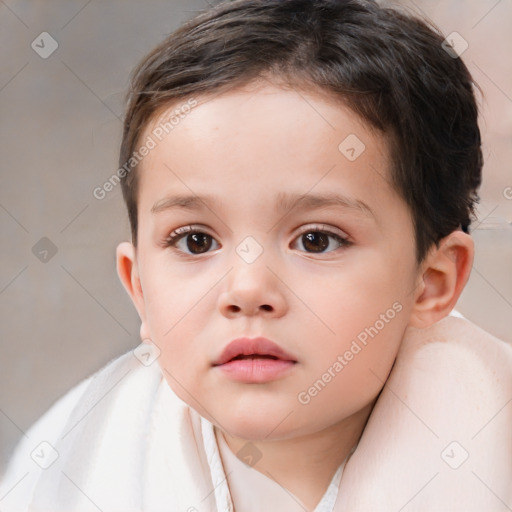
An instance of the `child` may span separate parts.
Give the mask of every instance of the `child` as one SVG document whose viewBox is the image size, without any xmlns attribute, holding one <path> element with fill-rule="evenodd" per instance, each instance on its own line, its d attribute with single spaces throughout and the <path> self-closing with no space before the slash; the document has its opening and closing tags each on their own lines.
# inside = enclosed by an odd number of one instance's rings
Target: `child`
<svg viewBox="0 0 512 512">
<path fill-rule="evenodd" d="M 483 165 L 472 80 L 462 61 L 444 47 L 442 37 L 422 22 L 365 0 L 238 0 L 223 3 L 185 24 L 150 54 L 136 70 L 127 110 L 118 172 L 132 228 L 132 243 L 120 243 L 117 254 L 119 275 L 141 318 L 141 347 L 117 359 L 70 391 L 34 425 L 17 449 L 0 493 L 1 510 L 64 511 L 224 511 L 511 510 L 512 350 L 507 346 L 463 319 L 448 317 L 469 277 L 474 245 L 468 232 Z"/>
</svg>

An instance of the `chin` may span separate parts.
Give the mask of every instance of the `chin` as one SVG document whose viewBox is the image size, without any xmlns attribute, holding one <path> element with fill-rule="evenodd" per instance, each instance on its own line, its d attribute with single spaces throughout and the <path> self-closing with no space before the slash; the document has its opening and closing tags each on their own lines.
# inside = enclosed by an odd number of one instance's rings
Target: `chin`
<svg viewBox="0 0 512 512">
<path fill-rule="evenodd" d="M 219 421 L 220 425 L 215 421 L 212 422 L 223 430 L 227 430 L 230 435 L 247 440 L 255 441 L 265 439 L 269 440 L 286 435 L 285 430 L 288 431 L 289 422 L 283 422 L 283 415 L 271 413 L 263 407 L 241 408 L 236 409 L 232 407 L 227 407 L 222 411 L 218 411 L 216 417 Z"/>
</svg>

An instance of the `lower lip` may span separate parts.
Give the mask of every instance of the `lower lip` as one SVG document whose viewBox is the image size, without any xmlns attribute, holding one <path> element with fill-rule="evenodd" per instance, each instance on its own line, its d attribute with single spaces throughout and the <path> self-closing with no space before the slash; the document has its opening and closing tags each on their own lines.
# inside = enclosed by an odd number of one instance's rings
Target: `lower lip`
<svg viewBox="0 0 512 512">
<path fill-rule="evenodd" d="M 246 359 L 234 360 L 215 367 L 220 370 L 229 378 L 236 381 L 248 383 L 262 383 L 275 380 L 284 375 L 296 364 L 294 361 L 277 359 L 257 358 Z"/>
</svg>

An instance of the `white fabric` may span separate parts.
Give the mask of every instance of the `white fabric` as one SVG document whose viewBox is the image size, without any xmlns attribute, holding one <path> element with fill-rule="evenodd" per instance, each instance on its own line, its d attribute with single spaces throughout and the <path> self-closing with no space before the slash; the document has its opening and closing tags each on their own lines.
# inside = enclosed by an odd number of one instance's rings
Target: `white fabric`
<svg viewBox="0 0 512 512">
<path fill-rule="evenodd" d="M 174 394 L 163 378 L 158 363 L 145 367 L 130 351 L 79 384 L 58 401 L 31 428 L 18 446 L 0 490 L 0 511 L 29 511 L 38 511 L 142 511 L 176 510 L 233 512 L 234 508 L 213 425 L 193 411 Z M 316 512 L 332 512 L 344 464 L 338 469 Z M 52 447 L 37 448 L 43 441 L 58 450 L 58 459 L 44 470 L 37 462 L 51 461 Z M 247 465 L 249 471 L 265 477 Z M 246 466 L 230 453 L 242 466 Z"/>
<path fill-rule="evenodd" d="M 186 510 L 193 506 L 199 511 L 216 510 L 207 456 L 203 447 L 200 416 L 179 400 L 166 383 L 156 362 L 146 368 L 130 351 L 112 362 L 85 382 L 74 389 L 27 432 L 27 437 L 20 443 L 0 489 L 0 508 L 3 512 L 22 510 L 62 512 L 75 511 L 133 511 Z M 47 431 L 39 426 L 52 424 L 57 427 L 56 417 L 68 419 L 60 424 L 51 439 L 59 454 L 57 460 L 46 469 L 41 468 L 29 455 L 43 441 L 48 441 Z M 231 510 L 223 506 L 220 510 Z"/>
<path fill-rule="evenodd" d="M 214 442 L 210 437 L 216 436 L 218 447 L 224 463 L 224 468 L 220 468 L 217 477 L 219 481 L 228 480 L 230 493 L 237 509 L 246 512 L 260 512 L 266 508 L 262 503 L 262 499 L 273 508 L 271 509 L 289 512 L 303 512 L 307 510 L 298 497 L 293 495 L 290 491 L 284 489 L 275 481 L 241 461 L 229 448 L 221 432 L 216 428 L 212 429 L 208 428 L 208 434 L 205 434 L 205 441 Z M 343 471 L 350 454 L 335 471 L 328 487 L 320 501 L 315 508 L 314 512 L 333 512 Z"/>
<path fill-rule="evenodd" d="M 113 361 L 71 390 L 34 424 L 18 446 L 0 486 L 0 510 L 4 512 L 19 511 L 46 512 L 133 512 L 137 511 L 234 512 L 232 497 L 212 425 L 177 397 L 167 384 L 156 361 L 146 368 L 130 351 Z M 451 503 L 449 510 L 511 510 L 512 454 L 510 431 L 512 413 L 511 349 L 492 337 L 476 332 L 463 320 L 467 335 L 462 342 L 449 343 L 432 330 L 434 343 L 413 342 L 399 353 L 395 366 L 370 418 L 357 449 L 344 468 L 340 467 L 316 512 L 397 511 L 434 475 L 442 475 L 423 490 L 411 510 L 440 511 L 440 503 Z M 460 441 L 470 452 L 469 462 L 455 472 L 438 454 L 452 441 Z M 52 461 L 53 446 L 59 457 L 45 469 L 41 468 Z M 483 431 L 473 441 L 467 432 L 473 434 L 479 429 Z"/>
</svg>

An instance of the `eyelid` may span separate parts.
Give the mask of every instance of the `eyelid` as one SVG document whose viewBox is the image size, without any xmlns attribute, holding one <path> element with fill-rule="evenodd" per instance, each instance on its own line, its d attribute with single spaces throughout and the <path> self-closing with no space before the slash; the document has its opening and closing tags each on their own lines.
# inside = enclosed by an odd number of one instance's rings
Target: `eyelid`
<svg viewBox="0 0 512 512">
<path fill-rule="evenodd" d="M 317 231 L 328 232 L 326 233 L 337 235 L 344 239 L 349 239 L 350 237 L 347 233 L 338 228 L 336 228 L 323 224 L 314 223 L 305 226 L 294 236 L 297 236 L 308 231 Z M 166 236 L 166 240 L 190 233 L 199 231 L 215 238 L 209 231 L 206 226 L 199 224 L 192 224 L 179 227 L 172 231 Z"/>
<path fill-rule="evenodd" d="M 350 241 L 350 237 L 347 233 L 340 229 L 332 227 L 328 225 L 324 224 L 313 223 L 304 227 L 298 232 L 296 236 L 298 236 L 304 233 L 315 231 L 326 232 L 326 233 L 338 236 L 344 240 Z"/>
<path fill-rule="evenodd" d="M 173 230 L 166 236 L 166 240 L 173 238 L 176 238 L 183 235 L 190 233 L 199 232 L 207 234 L 213 238 L 216 238 L 209 231 L 209 230 L 206 226 L 199 224 L 191 224 L 187 225 L 181 226 Z"/>
</svg>

